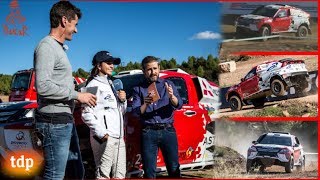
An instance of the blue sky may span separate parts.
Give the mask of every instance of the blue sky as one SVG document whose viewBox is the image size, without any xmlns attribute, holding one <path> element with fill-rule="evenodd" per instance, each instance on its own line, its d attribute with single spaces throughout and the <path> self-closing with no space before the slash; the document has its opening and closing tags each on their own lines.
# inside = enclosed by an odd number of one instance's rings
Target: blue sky
<svg viewBox="0 0 320 180">
<path fill-rule="evenodd" d="M 124 2 L 72 2 L 82 10 L 83 16 L 78 23 L 78 33 L 73 36 L 73 40 L 65 43 L 70 47 L 67 53 L 74 71 L 81 67 L 88 72 L 91 68 L 91 60 L 95 53 L 101 50 L 109 50 L 113 56 L 120 57 L 125 64 L 130 61 L 134 62 L 136 61 L 140 62 L 142 58 L 148 55 L 156 56 L 162 59 L 167 59 L 174 58 L 180 63 L 187 60 L 188 56 L 206 57 L 210 54 L 216 57 L 218 53 L 218 48 L 220 40 L 220 12 L 221 4 L 216 2 L 167 3 L 163 2 L 134 2 L 130 3 Z M 25 18 L 25 22 L 11 24 L 5 20 L 13 9 L 10 5 L 11 0 L 2 0 L 0 3 L 0 22 L 1 26 L 0 39 L 0 57 L 1 61 L 0 74 L 12 74 L 19 70 L 32 68 L 33 64 L 33 51 L 39 41 L 48 34 L 50 29 L 49 16 L 49 12 L 52 5 L 58 1 L 52 0 L 18 0 L 18 7 L 15 9 L 20 9 L 21 15 Z M 21 30 L 23 25 L 27 27 L 26 36 L 10 35 L 6 34 L 5 25 L 11 29 Z"/>
</svg>

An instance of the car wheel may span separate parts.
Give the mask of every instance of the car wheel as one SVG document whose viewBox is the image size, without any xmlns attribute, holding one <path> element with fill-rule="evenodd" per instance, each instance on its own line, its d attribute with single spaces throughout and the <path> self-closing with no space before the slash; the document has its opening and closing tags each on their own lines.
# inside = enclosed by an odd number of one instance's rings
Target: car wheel
<svg viewBox="0 0 320 180">
<path fill-rule="evenodd" d="M 266 26 L 262 26 L 260 29 L 260 35 L 261 37 L 270 36 L 271 32 L 271 30 Z M 263 40 L 262 38 L 262 41 L 266 41 L 267 39 L 268 38 L 264 38 Z"/>
<path fill-rule="evenodd" d="M 229 101 L 231 110 L 234 111 L 238 111 L 242 109 L 242 103 L 240 99 L 237 95 L 234 95 L 230 97 Z"/>
<path fill-rule="evenodd" d="M 294 162 L 293 157 L 292 155 L 287 163 L 285 163 L 285 172 L 288 173 L 292 173 L 293 172 Z"/>
<path fill-rule="evenodd" d="M 259 98 L 251 100 L 252 103 L 255 108 L 263 107 L 265 102 L 265 97 L 261 97 L 263 98 Z"/>
<path fill-rule="evenodd" d="M 303 157 L 300 163 L 301 164 L 297 166 L 297 170 L 300 171 L 300 172 L 305 170 L 305 157 Z"/>
<path fill-rule="evenodd" d="M 308 33 L 308 30 L 306 26 L 302 25 L 298 28 L 298 30 L 296 34 L 297 37 L 307 37 Z"/>
<path fill-rule="evenodd" d="M 281 96 L 285 95 L 286 91 L 284 82 L 278 79 L 274 79 L 271 83 L 271 89 L 272 93 L 276 96 Z"/>
<path fill-rule="evenodd" d="M 246 167 L 246 172 L 248 173 L 252 173 L 254 170 L 254 166 L 252 166 L 252 160 L 247 160 Z"/>
<path fill-rule="evenodd" d="M 259 169 L 260 174 L 261 173 L 264 173 L 266 168 L 266 166 L 262 165 L 261 165 Z"/>
</svg>

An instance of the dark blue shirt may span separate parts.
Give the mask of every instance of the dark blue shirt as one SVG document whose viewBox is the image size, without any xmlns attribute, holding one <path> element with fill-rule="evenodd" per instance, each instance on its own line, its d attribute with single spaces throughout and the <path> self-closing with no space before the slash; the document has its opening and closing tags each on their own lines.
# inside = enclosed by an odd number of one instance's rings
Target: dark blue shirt
<svg viewBox="0 0 320 180">
<path fill-rule="evenodd" d="M 172 82 L 164 79 L 159 78 L 156 82 L 157 91 L 158 91 L 160 98 L 159 100 L 153 103 L 148 105 L 145 113 L 141 114 L 140 106 L 143 105 L 144 101 L 144 96 L 145 98 L 148 94 L 148 86 L 152 83 L 150 83 L 146 81 L 138 86 L 134 87 L 133 90 L 133 113 L 140 116 L 140 119 L 143 125 L 146 125 L 160 123 L 173 123 L 173 114 L 174 110 L 179 109 L 182 107 L 183 103 L 176 88 Z M 178 104 L 176 107 L 172 105 L 171 101 L 170 101 L 168 93 L 165 86 L 165 82 L 172 86 L 174 95 L 175 95 L 178 100 Z"/>
</svg>

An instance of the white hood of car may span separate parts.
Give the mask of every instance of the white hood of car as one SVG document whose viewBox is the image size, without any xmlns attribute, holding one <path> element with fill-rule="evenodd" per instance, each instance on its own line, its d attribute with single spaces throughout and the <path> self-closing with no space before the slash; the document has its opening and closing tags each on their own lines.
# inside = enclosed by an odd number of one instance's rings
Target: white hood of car
<svg viewBox="0 0 320 180">
<path fill-rule="evenodd" d="M 280 148 L 278 149 L 285 148 L 290 148 L 290 146 L 279 145 L 275 144 L 256 144 L 255 147 L 258 148 Z"/>
<path fill-rule="evenodd" d="M 256 20 L 266 18 L 266 16 L 256 15 L 250 14 L 246 14 L 248 15 L 243 15 L 239 16 L 242 18 L 249 19 L 255 19 Z"/>
</svg>

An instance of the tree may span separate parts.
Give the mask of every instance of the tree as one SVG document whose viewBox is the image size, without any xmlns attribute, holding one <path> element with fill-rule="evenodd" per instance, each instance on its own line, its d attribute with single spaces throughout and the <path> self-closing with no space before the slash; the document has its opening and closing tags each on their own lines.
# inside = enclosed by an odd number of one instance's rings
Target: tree
<svg viewBox="0 0 320 180">
<path fill-rule="evenodd" d="M 204 77 L 204 68 L 203 70 L 202 66 L 199 66 L 197 69 L 197 76 L 202 77 Z"/>
<path fill-rule="evenodd" d="M 0 74 L 0 94 L 7 95 L 11 94 L 10 93 L 10 89 L 12 78 L 12 77 L 13 76 L 9 75 Z"/>
</svg>

